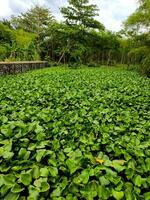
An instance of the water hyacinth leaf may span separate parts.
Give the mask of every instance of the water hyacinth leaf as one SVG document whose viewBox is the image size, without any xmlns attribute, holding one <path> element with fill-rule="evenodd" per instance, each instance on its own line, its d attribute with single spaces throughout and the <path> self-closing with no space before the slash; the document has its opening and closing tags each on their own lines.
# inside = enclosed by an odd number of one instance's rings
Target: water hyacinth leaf
<svg viewBox="0 0 150 200">
<path fill-rule="evenodd" d="M 90 182 L 86 185 L 85 185 L 84 189 L 81 190 L 81 192 L 86 199 L 92 199 L 97 196 L 98 192 L 98 186 L 96 182 L 95 181 L 91 181 L 93 182 Z"/>
<path fill-rule="evenodd" d="M 42 179 L 40 177 L 38 180 L 37 178 L 34 182 L 34 186 L 38 187 L 39 189 L 41 186 Z"/>
<path fill-rule="evenodd" d="M 58 174 L 58 169 L 55 167 L 49 167 L 49 171 L 52 177 L 56 177 Z"/>
<path fill-rule="evenodd" d="M 50 189 L 50 185 L 46 182 L 42 181 L 44 182 L 41 182 L 41 186 L 40 190 L 41 192 L 45 192 L 49 190 Z"/>
<path fill-rule="evenodd" d="M 68 194 L 66 197 L 66 200 L 77 200 L 77 197 L 73 196 L 72 194 Z"/>
<path fill-rule="evenodd" d="M 14 153 L 12 152 L 4 152 L 3 154 L 3 158 L 7 160 L 10 160 L 14 155 Z"/>
<path fill-rule="evenodd" d="M 27 152 L 28 151 L 24 148 L 21 148 L 18 154 L 20 158 L 24 157 Z"/>
<path fill-rule="evenodd" d="M 114 161 L 112 163 L 112 167 L 113 167 L 119 172 L 123 171 L 125 168 L 125 166 L 122 166 L 122 164 L 118 162 Z"/>
<path fill-rule="evenodd" d="M 40 176 L 44 177 L 48 177 L 49 173 L 49 171 L 47 167 L 43 167 L 45 168 L 41 168 L 40 171 Z"/>
<path fill-rule="evenodd" d="M 0 167 L 0 171 L 3 173 L 4 173 L 8 172 L 11 167 L 6 165 L 5 163 L 3 166 L 3 163 Z"/>
<path fill-rule="evenodd" d="M 99 180 L 100 180 L 101 185 L 104 185 L 105 186 L 109 185 L 110 181 L 106 178 L 104 177 L 106 176 L 100 176 Z"/>
<path fill-rule="evenodd" d="M 42 150 L 37 150 L 36 154 L 36 158 L 37 162 L 40 162 L 46 151 L 45 149 L 40 149 Z"/>
<path fill-rule="evenodd" d="M 11 128 L 7 125 L 6 125 L 2 127 L 1 128 L 0 130 L 1 132 L 5 137 L 10 138 L 11 137 L 13 133 L 12 129 L 9 129 Z"/>
<path fill-rule="evenodd" d="M 11 185 L 11 186 L 15 184 L 16 177 L 14 175 L 10 174 L 6 175 L 3 176 L 4 184 L 7 185 Z"/>
<path fill-rule="evenodd" d="M 84 67 L 80 69 L 73 70 L 62 67 L 63 68 L 49 68 L 12 76 L 0 76 L 0 110 L 1 110 L 0 123 L 0 199 L 4 199 L 8 195 L 9 199 L 11 194 L 19 195 L 19 200 L 44 200 L 48 199 L 57 200 L 72 200 L 83 199 L 92 200 L 99 199 L 103 200 L 112 199 L 125 199 L 129 200 L 144 199 L 148 200 L 150 195 L 149 192 L 150 178 L 149 174 L 150 164 L 149 136 L 150 118 L 149 120 L 150 112 L 149 100 L 150 92 L 150 80 L 132 71 L 124 69 L 112 67 L 108 69 L 103 67 L 90 69 Z"/>
<path fill-rule="evenodd" d="M 86 169 L 82 171 L 80 177 L 82 183 L 84 184 L 88 183 L 89 179 L 89 169 Z"/>
<path fill-rule="evenodd" d="M 9 191 L 8 196 L 7 194 L 4 198 L 4 200 L 18 200 L 19 198 L 19 194 L 10 192 Z"/>
<path fill-rule="evenodd" d="M 98 186 L 97 190 L 99 199 L 102 199 L 107 200 L 109 197 L 109 191 L 106 187 L 102 185 L 98 185 Z"/>
<path fill-rule="evenodd" d="M 5 175 L 1 174 L 0 175 L 0 187 L 3 185 L 4 181 L 3 176 Z"/>
<path fill-rule="evenodd" d="M 38 200 L 39 195 L 40 191 L 40 190 L 32 185 L 31 185 L 28 187 L 29 193 L 28 199 L 31 200 Z"/>
<path fill-rule="evenodd" d="M 34 179 L 38 179 L 40 175 L 40 171 L 39 166 L 35 166 L 37 165 L 33 166 L 32 176 Z"/>
<path fill-rule="evenodd" d="M 125 191 L 125 195 L 126 199 L 131 200 L 133 199 L 132 191 L 130 189 L 126 189 Z"/>
<path fill-rule="evenodd" d="M 146 192 L 145 194 L 144 192 L 144 199 L 146 200 L 150 200 L 150 192 Z"/>
<path fill-rule="evenodd" d="M 28 151 L 24 148 L 21 148 L 18 154 L 20 158 L 23 158 L 24 160 L 28 160 L 30 156 L 30 151 Z"/>
<path fill-rule="evenodd" d="M 31 174 L 29 173 L 24 173 L 20 175 L 20 181 L 26 186 L 30 185 L 30 184 L 32 180 Z"/>
<path fill-rule="evenodd" d="M 136 186 L 140 187 L 142 183 L 142 179 L 140 175 L 136 175 L 134 179 L 134 182 Z"/>
<path fill-rule="evenodd" d="M 57 165 L 57 160 L 55 159 L 50 158 L 48 161 L 49 165 L 53 165 L 55 168 Z"/>
<path fill-rule="evenodd" d="M 112 194 L 113 196 L 116 200 L 120 200 L 123 199 L 124 195 L 124 192 L 122 191 L 118 191 L 112 190 Z"/>
<path fill-rule="evenodd" d="M 72 174 L 81 166 L 79 166 L 77 161 L 76 163 L 76 160 L 67 159 L 66 164 L 70 171 L 70 174 Z"/>
<path fill-rule="evenodd" d="M 59 186 L 55 189 L 54 189 L 50 195 L 52 197 L 59 197 L 61 194 L 61 188 Z"/>
<path fill-rule="evenodd" d="M 3 185 L 0 189 L 0 193 L 3 198 L 8 192 L 12 186 L 10 185 Z"/>
<path fill-rule="evenodd" d="M 11 189 L 11 192 L 14 193 L 19 193 L 25 189 L 23 187 L 22 189 L 20 185 L 16 183 Z"/>
</svg>

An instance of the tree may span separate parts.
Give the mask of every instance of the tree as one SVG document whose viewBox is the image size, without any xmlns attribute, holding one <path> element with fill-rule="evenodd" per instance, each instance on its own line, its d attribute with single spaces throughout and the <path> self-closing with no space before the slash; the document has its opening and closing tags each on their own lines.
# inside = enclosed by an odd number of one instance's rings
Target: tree
<svg viewBox="0 0 150 200">
<path fill-rule="evenodd" d="M 34 60 L 38 58 L 39 58 L 37 51 L 36 42 L 36 34 L 27 32 L 21 29 L 15 29 L 15 30 L 6 25 L 5 25 L 2 23 L 0 23 L 0 60 Z"/>
<path fill-rule="evenodd" d="M 96 20 L 95 21 L 95 16 L 99 15 L 98 14 L 98 9 L 96 5 L 91 4 L 90 6 L 89 1 L 90 0 L 69 0 L 69 6 L 61 8 L 61 11 L 65 19 L 65 23 L 68 27 L 66 33 L 64 34 L 69 36 L 68 37 L 65 49 L 69 49 L 70 56 L 70 61 L 73 62 L 83 62 L 84 58 L 83 58 L 86 51 L 87 45 L 87 37 L 91 35 L 88 33 L 94 29 L 102 30 L 104 27 L 101 23 Z M 62 52 L 62 54 L 60 58 L 63 58 L 64 52 Z"/>
<path fill-rule="evenodd" d="M 124 24 L 129 37 L 132 38 L 133 44 L 134 44 L 129 52 L 129 55 L 132 60 L 134 60 L 134 64 L 140 64 L 140 70 L 150 76 L 150 0 L 140 0 L 139 2 L 139 6 L 135 12 L 130 16 L 129 17 Z"/>
<path fill-rule="evenodd" d="M 105 27 L 101 24 L 101 23 L 94 19 L 95 16 L 98 16 L 98 9 L 96 5 L 89 5 L 89 0 L 69 0 L 69 5 L 70 6 L 61 8 L 61 11 L 63 15 L 66 20 L 66 24 L 74 26 L 79 26 L 82 28 L 96 28 L 101 29 Z"/>
<path fill-rule="evenodd" d="M 39 37 L 43 33 L 48 26 L 54 19 L 49 9 L 36 5 L 35 7 L 29 10 L 25 13 L 23 13 L 20 15 L 16 17 L 13 16 L 11 20 L 11 23 L 14 28 L 20 28 L 28 32 L 36 33 Z"/>
<path fill-rule="evenodd" d="M 41 45 L 44 39 L 46 31 L 48 27 L 52 22 L 53 24 L 54 18 L 51 13 L 49 9 L 44 7 L 41 7 L 37 5 L 36 6 L 32 8 L 25 13 L 20 13 L 22 14 L 16 17 L 12 17 L 11 20 L 11 25 L 16 29 L 22 29 L 27 32 L 34 33 L 37 35 L 37 42 L 36 46 L 37 46 L 38 53 L 42 58 L 42 52 Z"/>
<path fill-rule="evenodd" d="M 131 15 L 129 17 L 126 21 L 125 24 L 124 22 L 126 28 L 131 30 L 134 31 L 138 32 L 140 31 L 144 32 L 142 31 L 150 32 L 150 0 L 139 0 L 139 6 L 135 12 Z"/>
</svg>

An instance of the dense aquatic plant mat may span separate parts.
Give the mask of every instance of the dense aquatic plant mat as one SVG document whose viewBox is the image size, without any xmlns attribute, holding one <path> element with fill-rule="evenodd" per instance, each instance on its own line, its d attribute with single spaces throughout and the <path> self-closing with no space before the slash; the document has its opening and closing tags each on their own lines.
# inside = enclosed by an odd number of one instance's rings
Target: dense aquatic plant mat
<svg viewBox="0 0 150 200">
<path fill-rule="evenodd" d="M 150 194 L 149 190 L 150 186 L 150 80 L 141 76 L 134 72 L 116 69 L 106 69 L 102 68 L 96 69 L 49 69 L 30 72 L 22 75 L 2 77 L 0 79 L 0 185 L 0 199 L 11 200 L 24 199 L 33 200 L 50 200 L 70 200 L 85 199 L 89 200 L 100 199 L 122 199 L 133 200 L 150 199 Z"/>
</svg>

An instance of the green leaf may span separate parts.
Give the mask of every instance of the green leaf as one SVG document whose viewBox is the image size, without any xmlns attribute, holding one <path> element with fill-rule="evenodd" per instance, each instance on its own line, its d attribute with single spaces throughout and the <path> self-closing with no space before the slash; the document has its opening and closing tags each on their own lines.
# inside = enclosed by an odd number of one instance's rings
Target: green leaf
<svg viewBox="0 0 150 200">
<path fill-rule="evenodd" d="M 40 171 L 39 166 L 35 166 L 37 165 L 33 166 L 32 176 L 34 179 L 38 179 L 40 175 Z"/>
<path fill-rule="evenodd" d="M 105 176 L 100 176 L 99 180 L 100 180 L 101 185 L 102 185 L 106 186 L 110 184 L 110 181 L 105 178 Z"/>
<path fill-rule="evenodd" d="M 0 174 L 0 188 L 4 183 L 3 175 L 1 174 Z"/>
<path fill-rule="evenodd" d="M 67 165 L 70 171 L 70 174 L 72 174 L 80 167 L 76 161 L 74 160 L 68 159 L 66 162 Z"/>
<path fill-rule="evenodd" d="M 41 141 L 45 139 L 46 138 L 46 134 L 41 132 L 42 133 L 38 133 L 36 139 L 37 137 L 37 141 Z"/>
<path fill-rule="evenodd" d="M 150 192 L 146 192 L 145 194 L 144 192 L 144 200 L 150 200 Z"/>
<path fill-rule="evenodd" d="M 3 185 L 0 189 L 0 193 L 2 197 L 6 195 L 12 186 L 10 185 Z"/>
<path fill-rule="evenodd" d="M 3 154 L 3 158 L 7 160 L 10 160 L 14 155 L 14 153 L 12 152 L 4 152 Z"/>
<path fill-rule="evenodd" d="M 18 200 L 19 198 L 19 194 L 15 193 L 9 192 L 7 196 L 5 196 L 4 200 Z"/>
<path fill-rule="evenodd" d="M 131 188 L 127 188 L 125 191 L 125 196 L 127 200 L 132 200 L 133 199 L 132 190 L 129 189 Z"/>
<path fill-rule="evenodd" d="M 45 168 L 41 168 L 40 171 L 40 176 L 44 177 L 48 177 L 49 173 L 49 171 L 47 167 L 43 167 Z"/>
<path fill-rule="evenodd" d="M 88 183 L 89 179 L 89 169 L 86 169 L 82 171 L 80 177 L 82 183 L 84 184 Z"/>
<path fill-rule="evenodd" d="M 99 199 L 107 200 L 109 197 L 109 190 L 103 185 L 99 185 L 97 189 Z"/>
<path fill-rule="evenodd" d="M 49 190 L 50 189 L 50 185 L 45 181 L 46 182 L 41 182 L 41 187 L 40 191 L 43 192 L 45 192 Z"/>
<path fill-rule="evenodd" d="M 53 197 L 59 197 L 61 194 L 61 190 L 59 186 L 57 188 L 53 190 L 50 196 Z"/>
<path fill-rule="evenodd" d="M 134 179 L 134 184 L 139 187 L 140 187 L 142 183 L 142 179 L 140 175 L 136 175 Z"/>
<path fill-rule="evenodd" d="M 34 186 L 38 187 L 39 189 L 41 186 L 41 182 L 44 180 L 41 178 L 37 179 L 34 181 Z"/>
<path fill-rule="evenodd" d="M 123 171 L 125 168 L 125 166 L 121 166 L 125 163 L 124 162 L 120 160 L 120 163 L 119 160 L 115 160 L 112 162 L 112 166 L 119 172 Z"/>
<path fill-rule="evenodd" d="M 49 167 L 49 169 L 51 176 L 56 177 L 58 174 L 58 169 L 55 167 Z"/>
<path fill-rule="evenodd" d="M 13 135 L 13 131 L 12 130 L 9 126 L 10 125 L 3 125 L 1 128 L 1 132 L 4 136 L 9 138 Z"/>
<path fill-rule="evenodd" d="M 42 156 L 43 158 L 46 151 L 45 149 L 40 149 L 42 150 L 37 150 L 36 154 L 36 158 L 37 162 L 40 162 L 42 158 Z"/>
<path fill-rule="evenodd" d="M 32 180 L 31 174 L 29 173 L 23 173 L 22 175 L 21 173 L 20 179 L 22 183 L 26 186 L 30 185 L 30 184 Z"/>
<path fill-rule="evenodd" d="M 82 191 L 80 191 L 84 198 L 87 199 L 91 199 L 95 198 L 98 194 L 98 185 L 96 181 L 91 181 L 93 182 L 89 182 L 89 183 L 85 185 L 85 187 L 80 190 Z"/>
<path fill-rule="evenodd" d="M 28 160 L 30 156 L 30 151 L 28 151 L 24 148 L 21 148 L 18 154 L 20 158 L 23 158 L 24 160 Z"/>
<path fill-rule="evenodd" d="M 11 186 L 15 184 L 16 177 L 14 175 L 10 174 L 6 175 L 3 176 L 4 184 L 7 185 L 11 185 Z"/>
<path fill-rule="evenodd" d="M 34 181 L 34 185 L 38 188 L 40 192 L 45 192 L 50 189 L 50 187 L 49 183 L 48 183 L 46 178 L 40 178 Z"/>
<path fill-rule="evenodd" d="M 51 159 L 48 160 L 49 165 L 53 165 L 55 168 L 57 166 L 57 162 L 56 159 L 51 158 Z"/>
<path fill-rule="evenodd" d="M 115 199 L 118 200 L 123 199 L 124 195 L 124 192 L 122 191 L 118 191 L 112 190 L 112 194 Z"/>
<path fill-rule="evenodd" d="M 28 187 L 29 192 L 29 196 L 28 196 L 27 200 L 38 200 L 40 190 L 37 188 L 31 185 Z"/>
<path fill-rule="evenodd" d="M 13 193 L 19 193 L 25 189 L 23 187 L 22 189 L 20 185 L 16 183 L 12 188 L 11 191 Z"/>
</svg>

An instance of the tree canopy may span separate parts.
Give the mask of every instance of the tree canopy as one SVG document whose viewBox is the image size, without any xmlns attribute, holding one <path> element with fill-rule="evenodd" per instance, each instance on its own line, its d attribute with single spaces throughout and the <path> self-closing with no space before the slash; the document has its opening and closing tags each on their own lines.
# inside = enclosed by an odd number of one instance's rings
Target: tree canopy
<svg viewBox="0 0 150 200">
<path fill-rule="evenodd" d="M 115 65 L 116 63 L 137 67 L 143 72 L 150 76 L 150 4 L 150 0 L 139 0 L 139 5 L 135 12 L 131 15 L 128 18 L 124 23 L 124 29 L 117 33 L 112 32 L 107 30 L 101 22 L 96 19 L 100 12 L 97 6 L 93 4 L 91 4 L 89 0 L 68 0 L 68 6 L 60 8 L 64 20 L 63 22 L 57 21 L 54 17 L 50 9 L 36 5 L 24 13 L 22 13 L 18 16 L 13 16 L 10 20 L 4 19 L 0 21 L 0 60 L 37 60 L 35 59 L 47 60 L 55 65 L 61 63 L 67 64 L 74 63 L 78 65 L 85 64 L 91 66 L 102 65 Z"/>
<path fill-rule="evenodd" d="M 125 21 L 125 29 L 127 32 L 130 41 L 131 39 L 132 43 L 132 46 L 129 51 L 128 55 L 134 63 L 139 64 L 140 64 L 140 70 L 147 74 L 149 77 L 150 75 L 150 0 L 140 0 L 139 2 L 139 6 L 135 12 Z"/>
</svg>

